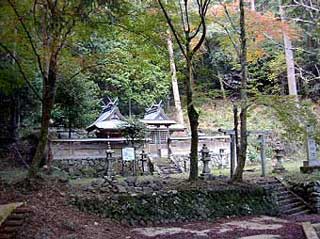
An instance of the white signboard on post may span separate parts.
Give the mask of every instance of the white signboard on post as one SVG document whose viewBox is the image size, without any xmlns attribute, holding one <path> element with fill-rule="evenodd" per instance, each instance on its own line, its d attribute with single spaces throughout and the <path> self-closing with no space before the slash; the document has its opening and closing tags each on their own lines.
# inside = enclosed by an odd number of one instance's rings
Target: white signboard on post
<svg viewBox="0 0 320 239">
<path fill-rule="evenodd" d="M 134 148 L 130 147 L 124 147 L 126 148 L 122 148 L 122 159 L 125 161 L 134 161 L 135 159 L 135 152 Z"/>
</svg>

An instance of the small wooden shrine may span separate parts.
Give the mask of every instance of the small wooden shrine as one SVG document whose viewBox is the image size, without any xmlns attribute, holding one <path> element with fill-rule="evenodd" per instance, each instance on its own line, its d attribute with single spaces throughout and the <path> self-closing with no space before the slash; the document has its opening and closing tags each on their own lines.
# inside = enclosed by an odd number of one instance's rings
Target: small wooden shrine
<svg viewBox="0 0 320 239">
<path fill-rule="evenodd" d="M 100 138 L 115 138 L 122 137 L 122 132 L 121 134 L 123 124 L 125 123 L 125 118 L 121 113 L 118 107 L 117 106 L 118 100 L 117 98 L 113 101 L 109 99 L 109 100 L 108 104 L 104 104 L 102 107 L 102 112 L 96 121 L 85 129 L 89 132 L 95 132 L 96 136 Z"/>
<path fill-rule="evenodd" d="M 176 121 L 169 119 L 169 118 L 165 113 L 161 105 L 162 104 L 161 100 L 158 104 L 154 104 L 150 107 L 145 110 L 145 114 L 143 119 L 140 121 L 146 124 L 148 129 L 150 133 L 149 136 L 151 139 L 151 144 L 167 144 L 167 140 L 170 134 L 169 127 L 176 124 Z"/>
</svg>

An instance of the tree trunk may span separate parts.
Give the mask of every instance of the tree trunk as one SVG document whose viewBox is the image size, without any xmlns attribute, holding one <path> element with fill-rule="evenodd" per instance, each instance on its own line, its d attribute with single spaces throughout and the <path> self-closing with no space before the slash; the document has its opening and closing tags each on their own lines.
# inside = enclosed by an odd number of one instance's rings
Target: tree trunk
<svg viewBox="0 0 320 239">
<path fill-rule="evenodd" d="M 233 116 L 234 130 L 233 128 L 235 136 L 236 152 L 237 164 L 239 160 L 238 157 L 240 149 L 239 142 L 239 138 L 238 127 L 239 123 L 237 122 L 239 122 L 238 115 L 238 107 L 235 105 L 233 105 Z"/>
<path fill-rule="evenodd" d="M 292 48 L 292 43 L 290 39 L 287 35 L 286 33 L 283 33 L 284 42 L 285 50 L 285 54 L 287 69 L 288 87 L 289 91 L 289 95 L 297 96 L 298 95 L 297 91 L 297 87 L 295 75 L 294 58 Z"/>
<path fill-rule="evenodd" d="M 288 35 L 284 32 L 283 33 L 283 37 L 285 50 L 285 54 L 287 69 L 287 75 L 288 83 L 289 95 L 296 96 L 298 95 L 297 90 L 297 85 L 295 75 L 294 57 L 292 47 L 292 43 Z M 281 3 L 281 0 L 279 2 L 279 11 L 282 22 L 284 20 L 285 16 Z"/>
<path fill-rule="evenodd" d="M 33 178 L 37 176 L 40 166 L 42 160 L 47 155 L 45 155 L 48 138 L 50 120 L 51 112 L 53 108 L 56 89 L 55 87 L 56 83 L 57 73 L 57 60 L 53 53 L 49 63 L 49 70 L 48 77 L 44 79 L 43 101 L 42 108 L 42 117 L 41 126 L 38 145 L 28 174 L 29 178 Z"/>
<path fill-rule="evenodd" d="M 247 52 L 246 37 L 245 20 L 244 5 L 244 1 L 240 0 L 239 4 L 240 6 L 240 31 L 241 53 L 240 57 L 241 69 L 241 86 L 240 95 L 241 99 L 240 114 L 240 148 L 238 157 L 238 163 L 235 174 L 233 176 L 232 180 L 240 182 L 243 180 L 243 172 L 245 165 L 246 161 L 247 145 Z"/>
<path fill-rule="evenodd" d="M 187 105 L 187 109 L 190 126 L 191 132 L 191 143 L 190 164 L 190 169 L 189 180 L 193 181 L 197 180 L 198 176 L 198 129 L 199 121 L 198 123 L 199 115 L 195 108 L 193 100 L 193 91 L 192 87 L 193 81 L 193 72 L 191 59 L 187 59 L 187 64 L 188 76 L 186 80 L 186 85 Z"/>
<path fill-rule="evenodd" d="M 220 90 L 221 90 L 223 96 L 223 100 L 226 101 L 227 97 L 226 99 L 226 95 L 223 83 L 222 77 L 220 73 L 218 71 L 218 75 L 217 75 L 219 82 L 220 86 Z"/>
<path fill-rule="evenodd" d="M 174 57 L 173 45 L 170 32 L 169 30 L 167 33 L 167 42 L 169 55 L 170 63 L 171 76 L 172 86 L 173 93 L 175 106 L 176 112 L 176 116 L 177 122 L 183 125 L 184 125 L 183 113 L 182 108 L 180 97 L 178 84 L 177 79 L 175 62 Z"/>
<path fill-rule="evenodd" d="M 256 10 L 255 4 L 255 0 L 250 0 L 251 10 L 254 11 Z"/>
<path fill-rule="evenodd" d="M 71 117 L 69 117 L 68 122 L 68 130 L 69 128 L 68 133 L 68 138 L 71 139 L 72 133 L 72 128 Z"/>
</svg>

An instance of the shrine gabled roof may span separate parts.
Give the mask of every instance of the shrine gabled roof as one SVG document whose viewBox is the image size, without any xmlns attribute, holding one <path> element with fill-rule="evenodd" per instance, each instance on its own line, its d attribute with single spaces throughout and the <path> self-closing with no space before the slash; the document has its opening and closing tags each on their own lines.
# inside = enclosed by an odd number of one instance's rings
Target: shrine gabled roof
<svg viewBox="0 0 320 239">
<path fill-rule="evenodd" d="M 112 130 L 117 130 L 123 127 L 124 123 L 124 121 L 115 119 L 112 119 L 112 120 L 97 122 L 95 125 L 95 126 L 97 129 Z"/>
<path fill-rule="evenodd" d="M 120 128 L 120 124 L 124 123 L 125 118 L 121 113 L 119 109 L 116 104 L 116 99 L 115 102 L 111 101 L 106 105 L 102 106 L 103 110 L 102 112 L 96 121 L 86 128 L 87 131 L 91 131 L 97 128 L 100 129 L 118 129 Z M 110 122 L 111 123 L 106 123 L 106 122 Z"/>
<path fill-rule="evenodd" d="M 146 112 L 143 119 L 141 121 L 144 123 L 151 125 L 169 125 L 176 124 L 176 122 L 175 121 L 170 119 L 165 113 L 161 106 L 161 102 L 158 103 L 160 104 L 155 104 L 151 106 L 152 107 L 146 109 Z"/>
</svg>

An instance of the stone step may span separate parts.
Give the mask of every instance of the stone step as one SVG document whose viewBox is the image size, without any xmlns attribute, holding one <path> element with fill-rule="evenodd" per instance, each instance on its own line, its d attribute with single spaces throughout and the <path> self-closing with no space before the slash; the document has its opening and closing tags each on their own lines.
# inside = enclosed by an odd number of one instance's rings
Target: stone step
<svg viewBox="0 0 320 239">
<path fill-rule="evenodd" d="M 282 191 L 286 191 L 287 190 L 284 186 L 280 185 L 276 186 L 267 186 L 263 187 L 267 190 L 269 190 L 276 191 L 274 190 L 281 192 Z"/>
<path fill-rule="evenodd" d="M 308 208 L 304 205 L 300 205 L 298 206 L 297 206 L 293 208 L 287 209 L 289 210 L 284 210 L 283 213 L 289 215 L 291 215 L 305 211 L 308 211 Z"/>
<path fill-rule="evenodd" d="M 265 181 L 260 181 L 256 182 L 257 184 L 262 186 L 273 185 L 282 185 L 279 181 L 275 180 L 271 179 L 273 180 Z"/>
<path fill-rule="evenodd" d="M 305 210 L 304 210 L 291 214 L 291 216 L 295 216 L 309 214 L 312 212 L 308 209 L 307 209 Z"/>
<path fill-rule="evenodd" d="M 22 225 L 24 221 L 23 219 L 21 220 L 9 220 L 9 219 L 5 221 L 4 226 L 5 228 L 6 226 L 13 227 L 20 226 Z"/>
<path fill-rule="evenodd" d="M 298 206 L 302 206 L 303 204 L 299 201 L 291 203 L 280 205 L 281 212 L 282 211 L 283 211 L 294 208 Z"/>
<path fill-rule="evenodd" d="M 294 197 L 289 197 L 287 198 L 282 200 L 278 200 L 278 204 L 281 205 L 285 205 L 297 202 L 301 202 L 298 198 Z"/>
<path fill-rule="evenodd" d="M 276 190 L 274 191 L 275 195 L 279 197 L 281 196 L 290 195 L 291 195 L 290 190 L 289 192 L 286 188 L 285 190 L 278 190 L 280 191 Z"/>
<path fill-rule="evenodd" d="M 27 214 L 31 212 L 31 209 L 27 207 L 18 207 L 20 208 L 16 208 L 14 212 L 14 214 Z"/>
<path fill-rule="evenodd" d="M 182 170 L 174 164 L 173 163 L 169 161 L 165 162 L 161 161 L 163 162 L 155 162 L 155 164 L 158 168 L 160 170 L 160 174 L 164 175 L 177 174 L 182 173 Z"/>
<path fill-rule="evenodd" d="M 15 233 L 19 227 L 15 226 L 4 226 L 2 230 L 0 230 L 4 233 L 10 234 L 11 233 Z"/>
<path fill-rule="evenodd" d="M 15 236 L 11 234 L 2 233 L 0 230 L 0 239 L 13 239 Z"/>
<path fill-rule="evenodd" d="M 27 216 L 25 214 L 19 213 L 21 214 L 12 213 L 8 218 L 7 220 L 16 220 L 23 219 Z"/>
<path fill-rule="evenodd" d="M 279 208 L 281 213 L 289 215 L 300 215 L 310 213 L 310 210 L 301 199 L 294 194 L 289 191 L 282 183 L 275 179 L 271 179 L 271 180 L 263 182 L 263 181 L 258 182 L 259 185 L 268 190 L 272 190 L 274 193 L 276 197 Z"/>
<path fill-rule="evenodd" d="M 31 213 L 31 209 L 25 206 L 20 206 L 21 205 L 20 203 L 19 207 L 15 208 L 13 212 L 9 215 L 0 227 L 0 239 L 15 238 L 15 236 L 18 230 L 20 229 L 24 222 L 26 217 Z"/>
<path fill-rule="evenodd" d="M 286 191 L 287 192 L 281 192 L 276 194 L 277 199 L 278 201 L 282 201 L 288 199 L 292 197 L 292 194 L 290 192 Z"/>
</svg>

